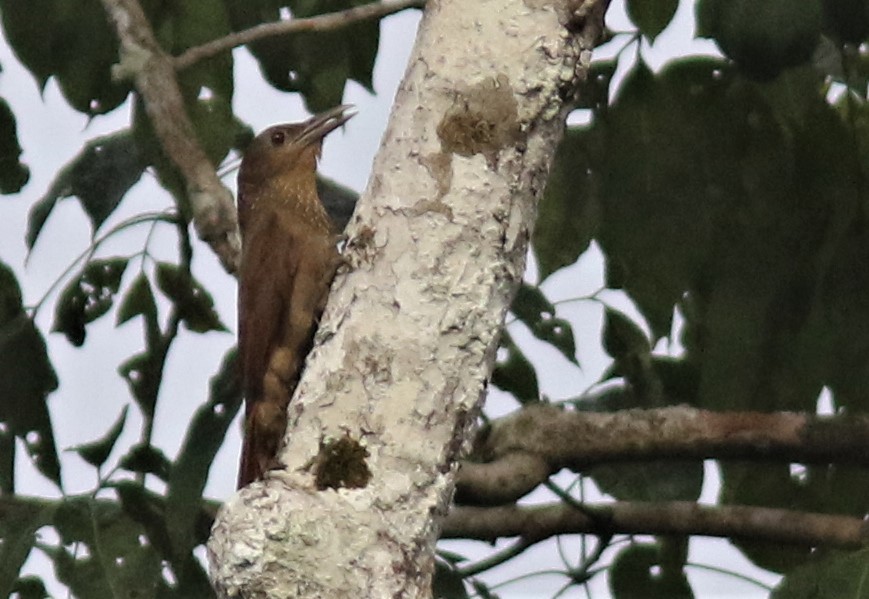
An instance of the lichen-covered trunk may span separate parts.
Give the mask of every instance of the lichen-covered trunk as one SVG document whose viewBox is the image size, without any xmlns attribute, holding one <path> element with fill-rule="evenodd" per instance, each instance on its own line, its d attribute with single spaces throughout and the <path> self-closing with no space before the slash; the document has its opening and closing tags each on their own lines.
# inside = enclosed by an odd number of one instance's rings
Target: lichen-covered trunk
<svg viewBox="0 0 869 599">
<path fill-rule="evenodd" d="M 430 0 L 367 188 L 347 231 L 347 269 L 337 276 L 312 354 L 289 410 L 289 428 L 281 460 L 287 467 L 240 491 L 220 512 L 208 547 L 212 579 L 221 596 L 268 597 L 429 597 L 434 546 L 452 491 L 452 472 L 482 403 L 495 354 L 499 330 L 525 266 L 526 250 L 537 207 L 578 79 L 585 74 L 594 40 L 600 32 L 603 2 L 545 0 Z"/>
</svg>

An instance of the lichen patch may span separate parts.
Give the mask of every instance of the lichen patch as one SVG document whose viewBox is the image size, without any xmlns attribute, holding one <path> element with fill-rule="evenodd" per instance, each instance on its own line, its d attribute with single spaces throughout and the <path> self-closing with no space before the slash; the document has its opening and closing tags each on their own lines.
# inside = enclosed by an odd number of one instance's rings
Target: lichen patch
<svg viewBox="0 0 869 599">
<path fill-rule="evenodd" d="M 444 151 L 468 157 L 478 154 L 484 155 L 491 164 L 496 163 L 498 153 L 502 148 L 514 145 L 520 133 L 518 118 L 518 106 L 507 75 L 499 74 L 496 79 L 489 77 L 472 86 L 457 91 L 452 105 L 446 112 L 437 127 L 437 133 Z"/>
</svg>

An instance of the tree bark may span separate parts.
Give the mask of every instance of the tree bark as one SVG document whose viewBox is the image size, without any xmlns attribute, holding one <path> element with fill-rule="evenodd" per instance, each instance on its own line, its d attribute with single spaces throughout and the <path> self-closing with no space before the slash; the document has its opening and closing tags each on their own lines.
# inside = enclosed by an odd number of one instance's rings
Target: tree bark
<svg viewBox="0 0 869 599">
<path fill-rule="evenodd" d="M 346 270 L 337 277 L 313 352 L 289 410 L 290 426 L 281 458 L 284 468 L 239 492 L 220 511 L 208 547 L 212 581 L 222 597 L 429 597 L 434 547 L 452 495 L 455 463 L 467 443 L 481 406 L 497 349 L 498 333 L 525 266 L 526 251 L 535 213 L 579 78 L 585 77 L 593 46 L 602 29 L 602 3 L 529 0 L 430 1 L 369 182 L 347 231 Z"/>
</svg>

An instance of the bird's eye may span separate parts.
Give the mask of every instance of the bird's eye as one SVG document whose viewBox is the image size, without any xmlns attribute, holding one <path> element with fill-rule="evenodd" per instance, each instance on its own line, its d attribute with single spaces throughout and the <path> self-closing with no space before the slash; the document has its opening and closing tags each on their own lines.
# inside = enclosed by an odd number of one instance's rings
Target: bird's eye
<svg viewBox="0 0 869 599">
<path fill-rule="evenodd" d="M 285 141 L 285 133 L 282 131 L 275 131 L 271 133 L 271 141 L 273 145 L 278 146 L 282 145 Z"/>
</svg>

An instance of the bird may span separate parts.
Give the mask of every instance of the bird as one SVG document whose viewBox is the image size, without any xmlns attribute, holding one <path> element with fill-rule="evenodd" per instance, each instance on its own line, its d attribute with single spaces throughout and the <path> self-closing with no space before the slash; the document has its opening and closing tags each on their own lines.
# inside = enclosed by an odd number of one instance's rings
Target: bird
<svg viewBox="0 0 869 599">
<path fill-rule="evenodd" d="M 351 105 L 342 105 L 313 116 L 304 122 L 278 125 L 267 128 L 253 139 L 244 153 L 238 175 L 238 216 L 242 245 L 239 274 L 238 317 L 238 346 L 245 405 L 244 437 L 238 480 L 238 489 L 263 478 L 267 471 L 278 466 L 276 459 L 287 426 L 287 409 L 324 308 L 332 281 L 341 260 L 338 250 L 338 236 L 317 192 L 316 171 L 324 137 L 341 126 L 356 114 Z"/>
</svg>

